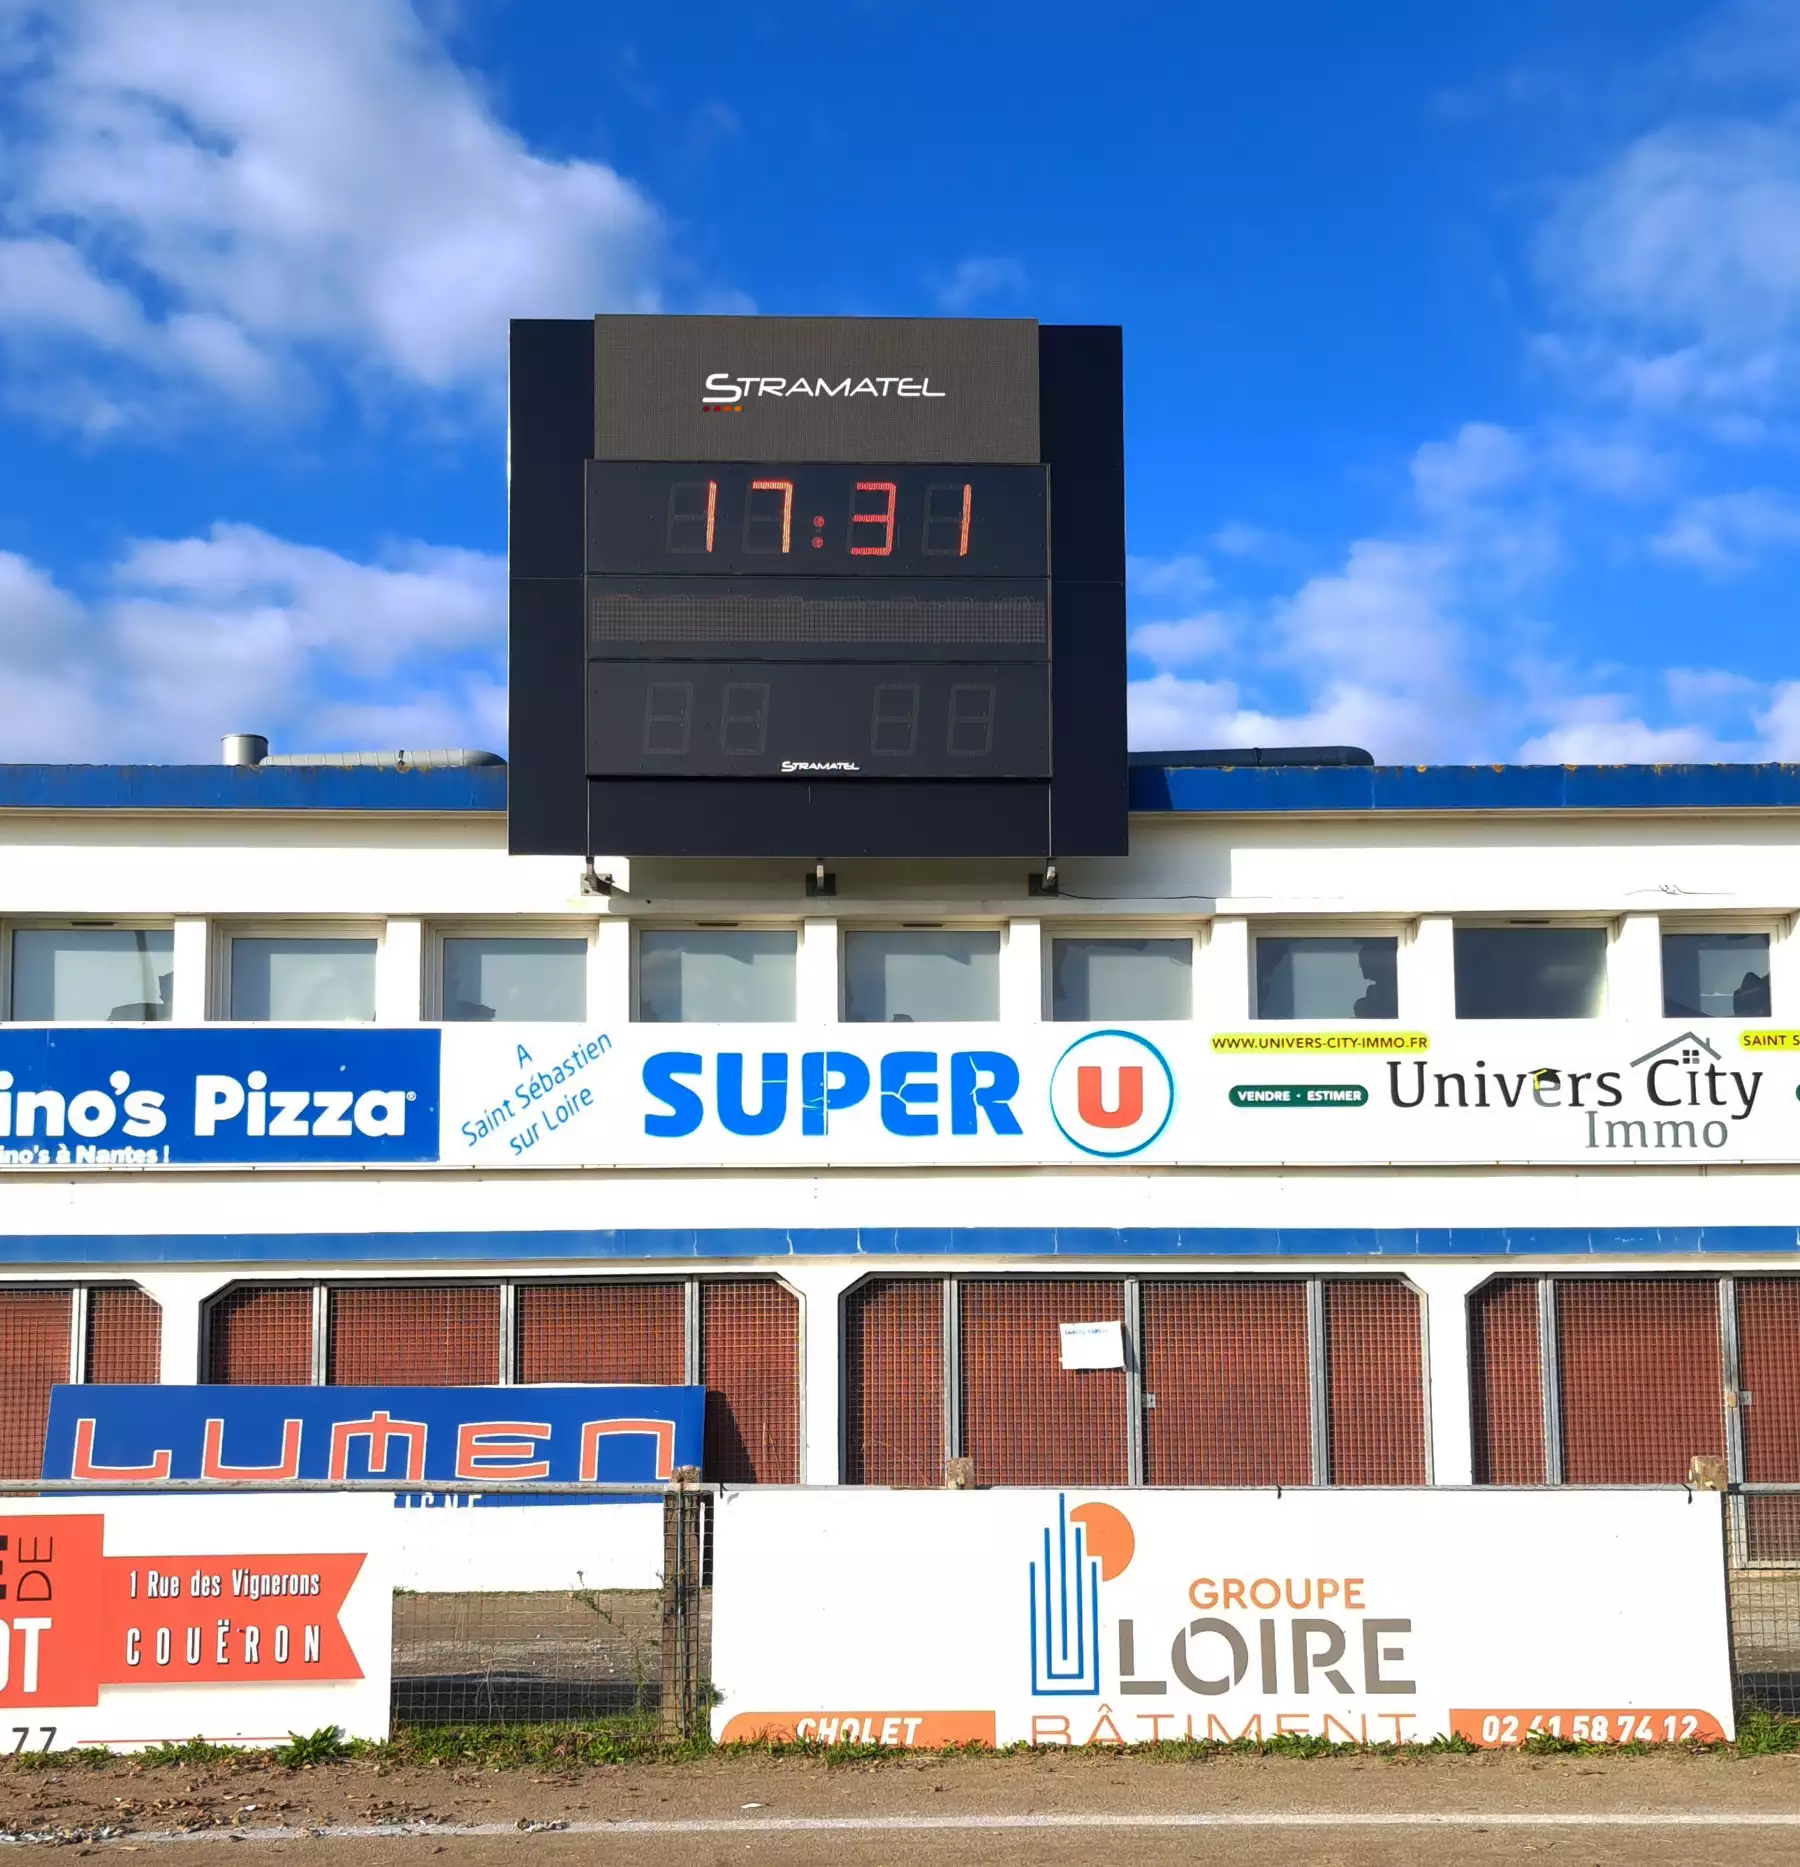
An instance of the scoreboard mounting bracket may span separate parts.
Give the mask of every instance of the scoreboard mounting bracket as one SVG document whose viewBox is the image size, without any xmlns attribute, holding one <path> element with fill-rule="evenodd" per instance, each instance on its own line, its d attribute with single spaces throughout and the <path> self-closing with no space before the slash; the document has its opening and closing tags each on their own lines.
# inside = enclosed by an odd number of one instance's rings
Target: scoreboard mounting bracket
<svg viewBox="0 0 1800 1867">
<path fill-rule="evenodd" d="M 808 893 L 825 890 L 827 857 L 1048 857 L 1124 851 L 1126 823 L 1123 468 L 1120 334 L 1112 327 L 1040 327 L 1031 321 L 602 316 L 592 321 L 516 321 L 511 331 L 509 569 L 510 849 L 522 852 L 685 857 L 798 857 L 813 865 Z"/>
</svg>

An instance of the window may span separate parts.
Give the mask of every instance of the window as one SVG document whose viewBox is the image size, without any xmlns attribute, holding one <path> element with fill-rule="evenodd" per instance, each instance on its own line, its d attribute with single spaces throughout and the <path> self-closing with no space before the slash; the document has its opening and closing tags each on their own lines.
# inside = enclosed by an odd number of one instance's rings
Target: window
<svg viewBox="0 0 1800 1867">
<path fill-rule="evenodd" d="M 1260 937 L 1256 941 L 1256 1016 L 1260 1019 L 1293 1020 L 1391 1019 L 1398 1017 L 1396 976 L 1397 946 L 1396 937 Z"/>
<path fill-rule="evenodd" d="M 686 929 L 642 931 L 638 943 L 637 1019 L 648 1022 L 792 1022 L 795 1016 L 795 968 L 797 937 L 793 930 Z"/>
<path fill-rule="evenodd" d="M 1052 1018 L 1057 1021 L 1134 1021 L 1187 1019 L 1191 1017 L 1192 939 L 1058 939 L 1052 942 Z"/>
<path fill-rule="evenodd" d="M 287 1022 L 372 1021 L 375 1014 L 375 976 L 376 942 L 373 938 L 285 937 L 235 937 L 231 943 L 230 1015 L 233 1020 Z"/>
<path fill-rule="evenodd" d="M 12 934 L 11 1018 L 27 1022 L 129 1022 L 166 1021 L 170 1015 L 173 979 L 172 934 L 171 930 L 65 929 L 18 928 Z"/>
<path fill-rule="evenodd" d="M 1664 933 L 1662 939 L 1664 1016 L 1675 1019 L 1706 1018 L 1768 1018 L 1771 1014 L 1769 978 L 1769 936 L 1765 933 Z"/>
<path fill-rule="evenodd" d="M 578 1022 L 586 1017 L 586 939 L 478 937 L 456 936 L 443 939 L 442 1012 L 443 1021 Z"/>
<path fill-rule="evenodd" d="M 1454 950 L 1456 1016 L 1467 1019 L 1553 1019 L 1599 1017 L 1605 1006 L 1605 932 L 1601 928 L 1513 926 L 1454 929 Z"/>
<path fill-rule="evenodd" d="M 998 1016 L 999 931 L 898 930 L 849 932 L 844 939 L 844 1017 L 849 1022 L 951 1022 L 995 1020 Z"/>
</svg>

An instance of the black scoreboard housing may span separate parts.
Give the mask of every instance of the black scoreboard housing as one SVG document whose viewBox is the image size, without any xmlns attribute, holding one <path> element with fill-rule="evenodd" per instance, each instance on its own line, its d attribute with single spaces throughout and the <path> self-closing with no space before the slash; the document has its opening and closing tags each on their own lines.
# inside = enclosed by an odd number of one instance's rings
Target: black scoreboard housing
<svg viewBox="0 0 1800 1867">
<path fill-rule="evenodd" d="M 511 325 L 509 575 L 509 846 L 513 852 L 702 857 L 1055 858 L 1126 850 L 1125 637 L 1121 344 L 1117 327 L 1041 327 L 1029 321 L 610 316 L 591 320 L 522 320 Z"/>
</svg>

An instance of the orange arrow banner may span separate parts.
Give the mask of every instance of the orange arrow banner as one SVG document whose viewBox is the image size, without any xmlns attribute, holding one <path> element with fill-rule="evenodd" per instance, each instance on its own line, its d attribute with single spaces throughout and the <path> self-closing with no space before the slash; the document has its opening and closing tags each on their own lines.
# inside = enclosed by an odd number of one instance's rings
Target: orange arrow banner
<svg viewBox="0 0 1800 1867">
<path fill-rule="evenodd" d="M 342 1553 L 106 1557 L 104 1553 L 104 1517 L 97 1515 L 0 1516 L 0 1707 L 97 1705 L 100 1686 L 352 1681 L 364 1676 L 338 1618 L 366 1555 Z"/>
</svg>

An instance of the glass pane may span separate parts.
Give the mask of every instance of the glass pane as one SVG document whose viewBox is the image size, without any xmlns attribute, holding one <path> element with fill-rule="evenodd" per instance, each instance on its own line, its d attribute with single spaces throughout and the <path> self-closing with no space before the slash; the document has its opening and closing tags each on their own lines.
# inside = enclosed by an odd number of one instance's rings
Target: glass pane
<svg viewBox="0 0 1800 1867">
<path fill-rule="evenodd" d="M 1605 931 L 1598 928 L 1513 927 L 1509 928 L 1456 928 L 1454 936 L 1456 1015 L 1460 1018 L 1546 1019 L 1599 1017 L 1605 1006 Z"/>
<path fill-rule="evenodd" d="M 1769 939 L 1767 933 L 1705 933 L 1697 934 L 1664 934 L 1662 940 L 1664 1015 L 1671 1018 L 1767 1018 L 1771 1015 L 1769 981 Z"/>
<path fill-rule="evenodd" d="M 86 1021 L 127 1022 L 164 1021 L 170 1017 L 173 977 L 172 930 L 19 929 L 13 931 L 11 1017 L 22 1022 Z"/>
<path fill-rule="evenodd" d="M 1398 1017 L 1396 971 L 1397 940 L 1393 937 L 1259 937 L 1256 941 L 1256 1016 L 1260 1019 L 1295 1020 L 1392 1019 Z"/>
<path fill-rule="evenodd" d="M 587 942 L 581 939 L 456 937 L 443 940 L 442 1016 L 445 1021 L 578 1022 L 586 1017 Z"/>
<path fill-rule="evenodd" d="M 1057 939 L 1052 942 L 1052 1016 L 1055 1021 L 1135 1021 L 1188 1019 L 1191 1015 L 1192 939 L 1113 939 Z"/>
<path fill-rule="evenodd" d="M 374 1020 L 376 940 L 300 937 L 234 938 L 231 956 L 231 1016 L 234 1020 L 288 1022 Z"/>
<path fill-rule="evenodd" d="M 639 935 L 637 1019 L 652 1022 L 791 1022 L 795 1015 L 796 932 L 777 930 L 645 930 Z"/>
<path fill-rule="evenodd" d="M 847 933 L 844 944 L 844 1016 L 847 1021 L 880 1022 L 990 1021 L 998 1018 L 998 978 L 999 932 L 904 931 Z"/>
</svg>

